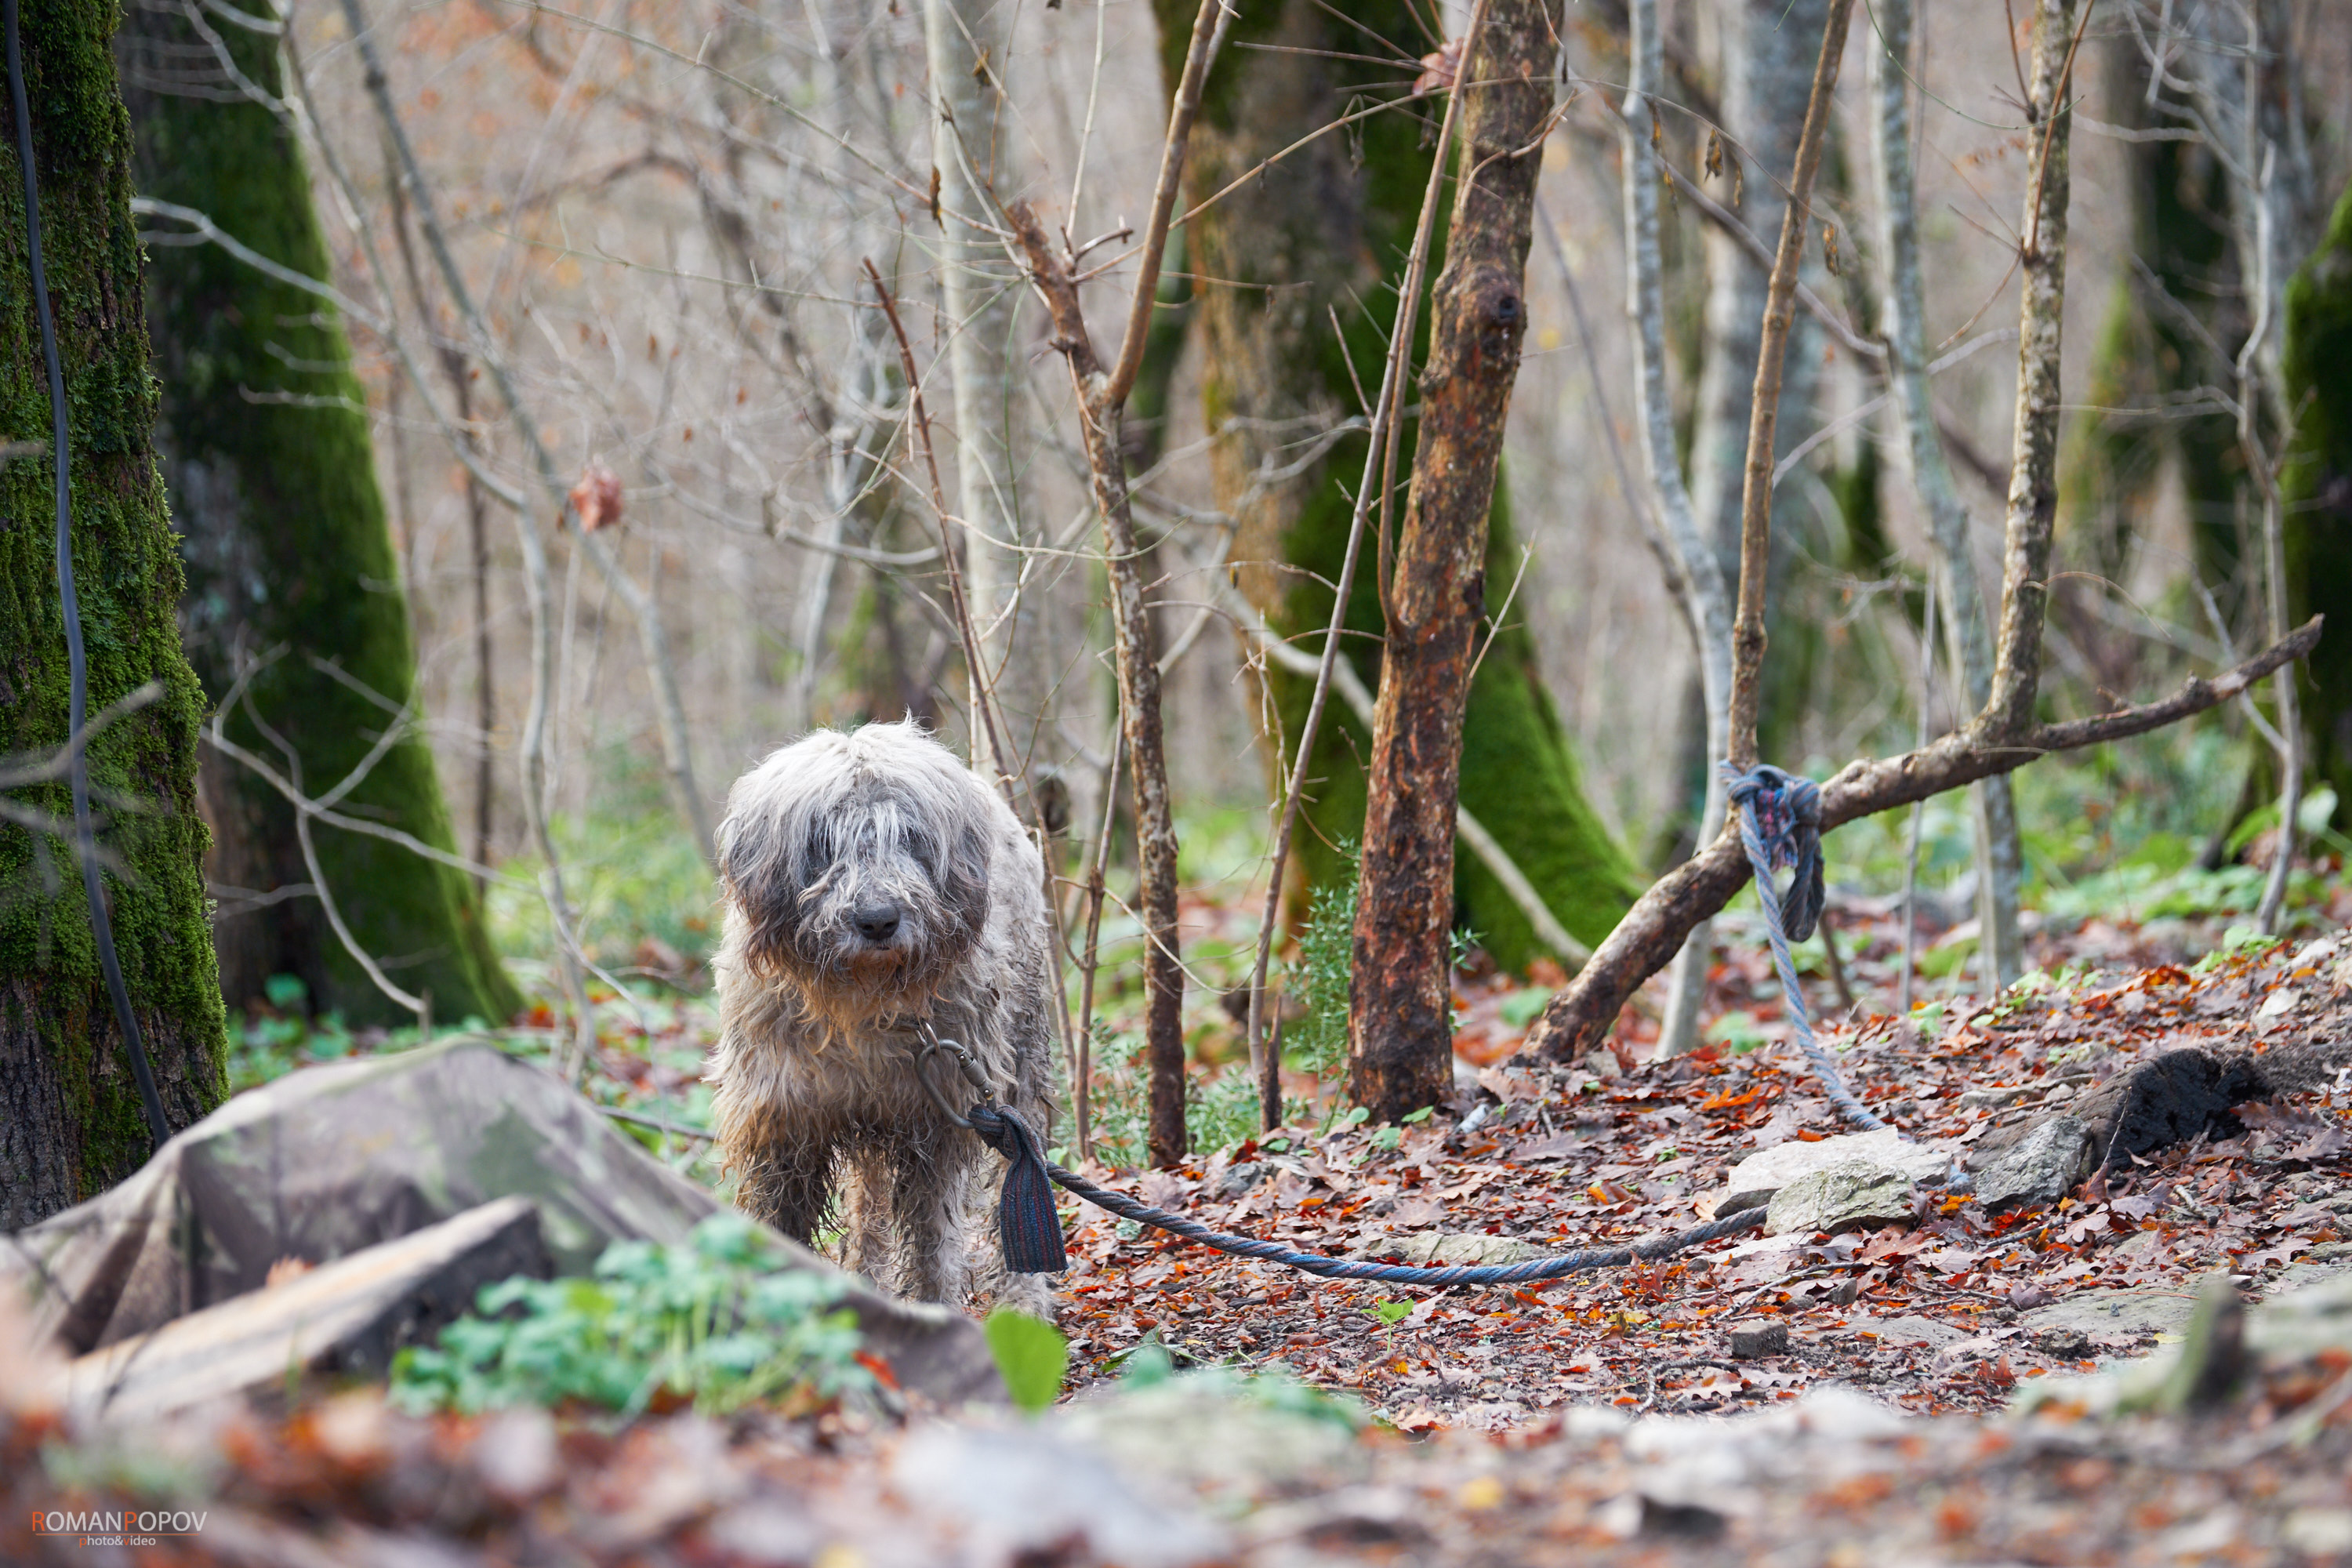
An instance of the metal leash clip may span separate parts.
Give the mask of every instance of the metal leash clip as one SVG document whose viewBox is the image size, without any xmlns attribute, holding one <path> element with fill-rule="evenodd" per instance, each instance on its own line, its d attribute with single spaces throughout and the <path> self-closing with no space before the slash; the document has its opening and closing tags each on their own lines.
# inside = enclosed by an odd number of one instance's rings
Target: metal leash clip
<svg viewBox="0 0 2352 1568">
<path fill-rule="evenodd" d="M 957 1111 L 929 1070 L 933 1059 L 943 1055 L 951 1058 L 983 1105 L 993 1106 L 997 1098 L 992 1086 L 974 1054 L 961 1042 L 939 1037 L 927 1023 L 921 1026 L 922 1043 L 916 1047 L 915 1075 L 941 1113 L 956 1125 L 969 1130 L 972 1125 L 968 1117 Z"/>
</svg>

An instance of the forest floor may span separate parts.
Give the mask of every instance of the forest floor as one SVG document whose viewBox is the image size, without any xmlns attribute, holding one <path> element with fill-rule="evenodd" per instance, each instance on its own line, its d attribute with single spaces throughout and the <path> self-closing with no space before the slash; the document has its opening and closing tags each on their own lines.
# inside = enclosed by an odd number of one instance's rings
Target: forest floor
<svg viewBox="0 0 2352 1568">
<path fill-rule="evenodd" d="M 862 1564 L 1768 1563 L 2352 1563 L 2352 1088 L 2343 1072 L 2320 1092 L 2236 1110 L 2236 1129 L 2155 1152 L 2049 1206 L 1991 1215 L 1967 1197 L 1929 1195 L 1910 1222 L 1835 1237 L 1742 1235 L 1659 1262 L 1520 1289 L 1452 1290 L 1324 1282 L 1203 1251 L 1079 1206 L 1066 1211 L 1074 1265 L 1060 1291 L 1072 1367 L 1062 1403 L 1034 1418 L 859 1413 L 610 1420 L 525 1410 L 482 1417 L 402 1417 L 364 1389 L 278 1419 L 248 1414 L 148 1440 L 215 1455 L 205 1533 L 137 1560 L 265 1563 L 543 1562 Z M 1393 1257 L 1413 1235 L 1448 1234 L 1448 1259 L 1623 1243 L 1696 1224 L 1743 1157 L 1843 1131 L 1792 1045 L 1768 961 L 1734 922 L 1712 984 L 1710 1044 L 1669 1065 L 1645 1062 L 1655 1025 L 1630 1007 L 1614 1050 L 1563 1067 L 1517 1055 L 1529 988 L 1500 976 L 1461 981 L 1458 1101 L 1415 1127 L 1295 1126 L 1164 1171 L 1095 1173 L 1217 1226 L 1330 1253 Z M 2089 920 L 2036 934 L 2038 978 L 1990 1007 L 1956 996 L 1902 1019 L 1882 1014 L 1900 956 L 1889 911 L 1832 902 L 1853 1007 L 1808 983 L 1852 1087 L 1904 1132 L 1963 1146 L 2074 1099 L 2135 1061 L 2185 1046 L 2259 1048 L 2352 1034 L 2352 890 L 2338 877 L 2289 942 L 2269 944 L 2212 921 Z M 2334 1314 L 2318 1354 L 2256 1361 L 2233 1394 L 2193 1414 L 2115 1415 L 2086 1390 L 2185 1333 L 2201 1283 L 2220 1275 L 2249 1303 L 2318 1284 Z M 661 1121 L 690 1116 L 708 1010 L 667 1004 L 612 1027 L 594 1092 Z M 85 1497 L 123 1496 L 130 1462 L 88 1447 L 66 1460 L 19 1398 L 27 1373 L 0 1353 L 0 1469 L 50 1443 L 11 1495 L 0 1558 L 90 1562 L 7 1533 L 65 1478 Z M 1786 1350 L 1735 1353 L 1734 1328 L 1785 1327 Z M 639 1129 L 680 1162 L 691 1159 L 674 1132 Z M 2013 1413 L 2037 1386 L 2055 1391 L 2032 1415 Z"/>
<path fill-rule="evenodd" d="M 2147 1349 L 2184 1322 L 2200 1277 L 2221 1269 L 2264 1293 L 2352 1268 L 2352 1088 L 2241 1112 L 2242 1133 L 2156 1152 L 2110 1179 L 2104 1194 L 1997 1215 L 1951 1196 L 1913 1223 L 1824 1240 L 1752 1235 L 1712 1243 L 1665 1261 L 1516 1289 L 1437 1290 L 1322 1280 L 1207 1251 L 1085 1207 L 1074 1208 L 1063 1321 L 1086 1377 L 1107 1375 L 1147 1336 L 1205 1363 L 1281 1363 L 1316 1384 L 1354 1391 L 1403 1430 L 1517 1428 L 1567 1405 L 1607 1404 L 1643 1412 L 1729 1413 L 1836 1383 L 1921 1415 L 1995 1409 L 2024 1381 Z M 1417 1128 L 1286 1129 L 1171 1172 L 1137 1172 L 1119 1184 L 1207 1224 L 1328 1254 L 1381 1258 L 1414 1232 L 1454 1234 L 1448 1262 L 1621 1245 L 1707 1219 L 1731 1164 L 1774 1144 L 1846 1132 L 1787 1034 L 1778 985 L 1760 942 L 1717 966 L 1711 1015 L 1746 1014 L 1738 1036 L 1667 1064 L 1648 1062 L 1642 1022 L 1630 1010 L 1619 1047 L 1572 1068 L 1529 1062 L 1516 1052 L 1507 982 L 1465 983 L 1459 1051 L 1486 1060 L 1461 1110 Z M 2101 921 L 2039 943 L 2043 982 L 1992 1005 L 1944 1005 L 1935 1031 L 1858 1006 L 1823 1021 L 1822 1033 L 1863 1100 L 1908 1136 L 1961 1146 L 2054 1108 L 2138 1058 L 2185 1046 L 2242 1047 L 2352 1034 L 2352 947 L 2340 917 L 2319 935 L 2231 952 L 2223 931 L 2191 966 L 2173 961 L 2196 931 L 2138 932 Z M 1848 917 L 1841 930 L 1848 983 L 1862 995 L 1892 994 L 1893 922 Z M 1728 1330 L 1769 1320 L 1789 1328 L 1789 1353 L 1751 1362 L 1731 1358 Z"/>
</svg>

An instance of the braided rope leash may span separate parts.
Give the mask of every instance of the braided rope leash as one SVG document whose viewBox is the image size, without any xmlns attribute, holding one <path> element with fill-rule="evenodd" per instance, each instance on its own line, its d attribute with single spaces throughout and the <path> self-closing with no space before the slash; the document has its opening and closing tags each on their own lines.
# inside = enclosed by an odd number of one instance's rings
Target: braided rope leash
<svg viewBox="0 0 2352 1568">
<path fill-rule="evenodd" d="M 1748 1209 L 1693 1227 L 1619 1247 L 1584 1249 L 1507 1264 L 1423 1267 L 1336 1258 L 1293 1249 L 1276 1242 L 1218 1231 L 1191 1218 L 1093 1183 L 1035 1154 L 1036 1135 L 1014 1111 L 993 1103 L 976 1106 L 966 1115 L 972 1131 L 1017 1166 L 1034 1157 L 1042 1175 L 1079 1198 L 1117 1215 L 1231 1255 L 1271 1262 L 1325 1279 L 1373 1280 L 1434 1287 L 1522 1284 L 1660 1258 L 1758 1226 L 1766 1217 L 1763 1207 Z M 1034 1219 L 1013 1223 L 1003 1216 L 1013 1201 L 1010 1174 L 1003 1206 L 1000 1211 L 1000 1237 L 1007 1238 L 1007 1268 L 1016 1272 L 1047 1271 L 1016 1263 L 1010 1237 L 1033 1230 Z M 1055 1257 L 1059 1257 L 1058 1226 L 1048 1199 L 1044 1221 L 1055 1229 Z"/>
</svg>

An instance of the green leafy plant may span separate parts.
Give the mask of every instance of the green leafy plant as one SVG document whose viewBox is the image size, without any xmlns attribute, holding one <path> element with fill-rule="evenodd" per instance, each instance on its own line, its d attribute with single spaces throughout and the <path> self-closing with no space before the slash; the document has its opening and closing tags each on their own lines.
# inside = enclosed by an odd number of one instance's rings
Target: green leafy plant
<svg viewBox="0 0 2352 1568">
<path fill-rule="evenodd" d="M 1348 1018 L 1359 852 L 1353 841 L 1342 840 L 1339 847 L 1343 873 L 1332 882 L 1313 890 L 1307 921 L 1301 929 L 1297 957 L 1285 964 L 1285 988 L 1301 1009 L 1301 1016 L 1285 1030 L 1285 1045 L 1295 1064 L 1325 1082 L 1337 1079 L 1345 1066 L 1348 1042 Z"/>
<path fill-rule="evenodd" d="M 394 1402 L 414 1413 L 444 1408 L 467 1413 L 519 1404 L 555 1405 L 572 1400 L 634 1415 L 664 1394 L 707 1414 L 725 1414 L 764 1400 L 804 1405 L 874 1386 L 852 1312 L 836 1308 L 846 1283 L 838 1278 L 788 1267 L 758 1228 L 738 1214 L 721 1213 L 705 1219 L 681 1246 L 621 1241 L 604 1250 L 591 1279 L 543 1280 L 520 1277 L 483 1289 L 473 1314 L 444 1328 L 437 1348 L 410 1346 L 394 1358 L 390 1386 Z"/>
<path fill-rule="evenodd" d="M 1003 1307 L 991 1312 L 982 1324 L 984 1337 L 1016 1407 L 1033 1413 L 1051 1405 L 1059 1394 L 1070 1358 L 1067 1341 L 1053 1324 Z"/>
<path fill-rule="evenodd" d="M 1122 1389 L 1146 1390 L 1166 1384 L 1181 1373 L 1187 1387 L 1203 1394 L 1234 1399 L 1277 1413 L 1334 1426 L 1351 1433 L 1364 1428 L 1371 1417 L 1363 1405 L 1351 1397 L 1328 1393 L 1301 1380 L 1278 1363 L 1250 1370 L 1229 1365 L 1202 1366 L 1160 1342 L 1154 1329 L 1135 1347 L 1106 1364 L 1118 1372 Z"/>
<path fill-rule="evenodd" d="M 1709 1042 L 1724 1047 L 1735 1055 L 1748 1054 L 1766 1044 L 1767 1038 L 1753 1014 L 1745 1010 L 1735 1010 L 1725 1013 L 1706 1028 L 1705 1037 Z"/>
<path fill-rule="evenodd" d="M 1540 1016 L 1554 993 L 1550 987 L 1530 986 L 1511 993 L 1502 999 L 1498 1010 L 1504 1021 L 1515 1028 L 1526 1028 Z"/>
<path fill-rule="evenodd" d="M 1114 1167 L 1144 1164 L 1148 1149 L 1148 1071 L 1142 1059 L 1142 1038 L 1133 1032 L 1111 1030 L 1098 1023 L 1095 1037 L 1092 1102 L 1096 1157 Z M 1259 1131 L 1260 1100 L 1244 1062 L 1235 1062 L 1193 1079 L 1189 1084 L 1185 1110 L 1189 1144 L 1207 1153 L 1236 1145 Z"/>
</svg>

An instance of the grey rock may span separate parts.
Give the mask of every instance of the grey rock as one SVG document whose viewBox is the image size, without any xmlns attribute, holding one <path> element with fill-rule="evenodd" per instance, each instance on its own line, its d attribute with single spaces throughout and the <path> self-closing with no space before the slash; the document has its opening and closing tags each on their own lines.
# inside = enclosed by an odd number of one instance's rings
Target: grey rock
<svg viewBox="0 0 2352 1568">
<path fill-rule="evenodd" d="M 1880 1227 L 1913 1217 L 1912 1178 L 1906 1172 L 1863 1160 L 1853 1160 L 1804 1175 L 1776 1192 L 1769 1205 L 1765 1230 L 1768 1235 L 1836 1233 Z"/>
<path fill-rule="evenodd" d="M 1785 1323 L 1776 1321 L 1734 1328 L 1730 1335 L 1730 1350 L 1735 1359 L 1750 1360 L 1788 1353 L 1790 1343 L 1789 1331 Z"/>
<path fill-rule="evenodd" d="M 1356 1248 L 1351 1256 L 1384 1258 L 1392 1256 L 1407 1264 L 1423 1267 L 1464 1267 L 1517 1263 L 1547 1255 L 1545 1249 L 1516 1238 L 1487 1234 L 1430 1231 L 1383 1237 Z"/>
<path fill-rule="evenodd" d="M 1990 1156 L 1976 1173 L 1975 1191 L 1979 1202 L 1990 1211 L 2056 1203 L 2085 1175 L 2093 1141 L 2081 1119 L 2062 1113 L 2035 1125 L 2024 1136 Z"/>
<path fill-rule="evenodd" d="M 1856 1160 L 1906 1173 L 1915 1180 L 1931 1184 L 1944 1178 L 1952 1168 L 1953 1152 L 1944 1144 L 1911 1142 L 1892 1128 L 1833 1136 L 1813 1142 L 1791 1141 L 1755 1153 L 1731 1170 L 1724 1193 L 1712 1206 L 1717 1215 L 1732 1214 L 1769 1199 L 1770 1194 L 1812 1173 Z"/>
<path fill-rule="evenodd" d="M 2030 1337 L 2068 1329 L 2095 1336 L 2134 1338 L 2146 1333 L 2177 1334 L 2185 1328 L 2195 1306 L 2193 1294 L 2178 1290 L 2157 1289 L 2083 1291 L 2021 1314 L 2018 1321 Z"/>
</svg>

